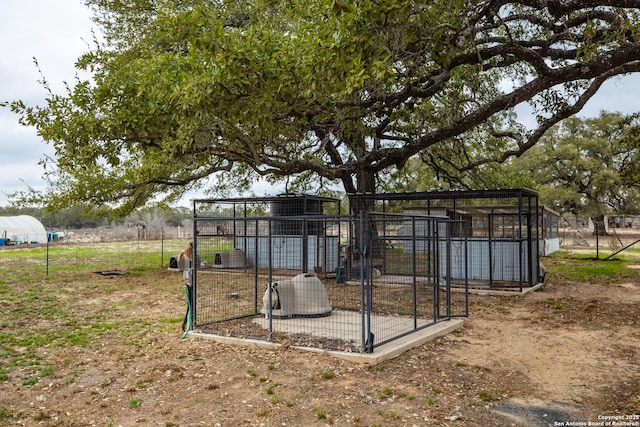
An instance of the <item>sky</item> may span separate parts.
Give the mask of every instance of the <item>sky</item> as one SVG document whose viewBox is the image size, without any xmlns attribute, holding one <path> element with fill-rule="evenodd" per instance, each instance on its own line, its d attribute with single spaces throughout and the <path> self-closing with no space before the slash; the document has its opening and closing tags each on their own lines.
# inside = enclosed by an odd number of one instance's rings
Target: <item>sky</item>
<svg viewBox="0 0 640 427">
<path fill-rule="evenodd" d="M 93 39 L 90 13 L 81 0 L 3 0 L 0 12 L 0 101 L 22 100 L 30 106 L 41 105 L 47 93 L 38 81 L 41 77 L 33 59 L 37 59 L 42 72 L 54 91 L 62 92 L 64 81 L 73 82 L 75 74 L 74 62 L 81 54 L 88 51 Z M 35 129 L 19 125 L 17 115 L 6 108 L 0 108 L 0 206 L 7 206 L 7 193 L 26 190 L 30 187 L 41 189 L 45 188 L 42 178 L 43 168 L 37 163 L 47 155 L 51 155 L 54 151 L 38 137 Z"/>
<path fill-rule="evenodd" d="M 41 77 L 33 59 L 37 59 L 43 74 L 55 92 L 62 93 L 65 81 L 72 84 L 76 74 L 74 63 L 85 52 L 91 48 L 95 26 L 91 20 L 91 13 L 81 0 L 3 0 L 0 16 L 0 101 L 23 100 L 30 106 L 41 105 L 47 94 L 39 82 Z M 34 128 L 27 128 L 18 124 L 18 116 L 6 108 L 0 108 L 0 206 L 8 206 L 7 194 L 32 188 L 42 190 L 46 187 L 42 178 L 43 170 L 38 161 L 53 154 L 53 150 L 38 137 Z M 606 83 L 597 95 L 591 100 L 578 116 L 584 117 L 597 116 L 601 110 L 618 111 L 627 114 L 640 110 L 640 76 L 619 78 Z M 255 194 L 266 193 L 268 189 L 263 188 Z"/>
</svg>

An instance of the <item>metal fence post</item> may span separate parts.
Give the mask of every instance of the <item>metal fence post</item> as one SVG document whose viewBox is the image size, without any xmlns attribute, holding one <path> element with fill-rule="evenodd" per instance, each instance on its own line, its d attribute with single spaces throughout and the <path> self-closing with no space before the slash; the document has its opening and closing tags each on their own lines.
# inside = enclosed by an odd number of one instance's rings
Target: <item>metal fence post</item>
<svg viewBox="0 0 640 427">
<path fill-rule="evenodd" d="M 46 250 L 46 274 L 47 278 L 49 274 L 49 243 L 50 245 L 49 239 L 47 239 Z"/>
</svg>

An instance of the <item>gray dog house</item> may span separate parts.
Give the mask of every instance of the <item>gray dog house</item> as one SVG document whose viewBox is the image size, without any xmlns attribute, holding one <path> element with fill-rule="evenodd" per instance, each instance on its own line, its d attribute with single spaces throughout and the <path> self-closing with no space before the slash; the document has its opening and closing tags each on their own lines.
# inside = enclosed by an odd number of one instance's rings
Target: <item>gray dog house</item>
<svg viewBox="0 0 640 427">
<path fill-rule="evenodd" d="M 169 265 L 169 270 L 174 270 L 183 271 L 192 269 L 194 267 L 193 263 L 190 259 L 185 256 L 181 257 L 178 255 L 171 257 Z M 200 263 L 200 257 L 197 257 L 198 263 Z"/>
<path fill-rule="evenodd" d="M 214 258 L 213 268 L 227 268 L 231 269 L 240 268 L 246 268 L 246 260 L 244 251 L 236 248 L 232 250 L 216 252 Z"/>
<path fill-rule="evenodd" d="M 289 279 L 267 284 L 263 299 L 263 306 L 261 313 L 268 317 L 270 313 L 273 318 L 303 317 L 317 317 L 330 316 L 332 309 L 326 291 L 321 281 L 314 274 L 303 273 Z M 271 310 L 269 310 L 269 303 L 271 300 Z"/>
</svg>

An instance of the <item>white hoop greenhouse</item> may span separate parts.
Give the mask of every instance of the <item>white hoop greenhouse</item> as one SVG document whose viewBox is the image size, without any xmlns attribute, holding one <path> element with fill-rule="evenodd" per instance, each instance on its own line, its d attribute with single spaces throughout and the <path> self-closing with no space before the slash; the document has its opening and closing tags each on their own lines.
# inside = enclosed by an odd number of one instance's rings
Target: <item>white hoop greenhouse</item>
<svg viewBox="0 0 640 427">
<path fill-rule="evenodd" d="M 0 240 L 2 244 L 9 243 L 46 243 L 47 239 L 47 233 L 42 223 L 34 217 L 27 215 L 20 215 L 18 216 L 10 216 L 4 217 L 0 216 Z"/>
</svg>

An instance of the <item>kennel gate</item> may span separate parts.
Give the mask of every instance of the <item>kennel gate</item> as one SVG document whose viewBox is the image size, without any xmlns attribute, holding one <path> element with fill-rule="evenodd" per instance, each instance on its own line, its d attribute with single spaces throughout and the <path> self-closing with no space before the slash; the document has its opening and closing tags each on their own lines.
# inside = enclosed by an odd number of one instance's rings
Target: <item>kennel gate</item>
<svg viewBox="0 0 640 427">
<path fill-rule="evenodd" d="M 328 215 L 321 213 L 306 215 L 283 215 L 230 216 L 194 216 L 194 254 L 201 260 L 191 273 L 192 328 L 207 333 L 352 352 L 373 352 L 375 347 L 453 317 L 468 315 L 467 281 L 452 282 L 451 271 L 456 267 L 454 236 L 464 224 L 460 221 L 432 217 L 385 214 Z M 235 265 L 220 265 L 221 253 L 234 253 Z M 225 224 L 225 234 L 219 232 L 219 224 Z M 253 206 L 250 212 L 266 212 Z M 238 254 L 243 254 L 243 262 L 238 262 Z M 406 253 L 404 246 L 413 248 Z"/>
</svg>

